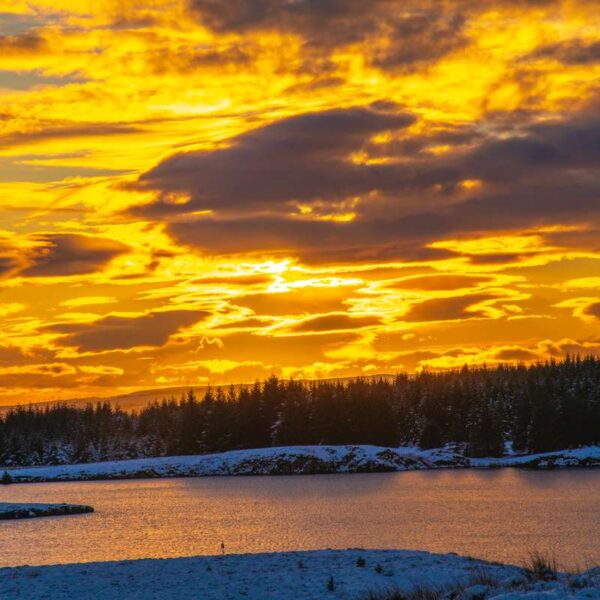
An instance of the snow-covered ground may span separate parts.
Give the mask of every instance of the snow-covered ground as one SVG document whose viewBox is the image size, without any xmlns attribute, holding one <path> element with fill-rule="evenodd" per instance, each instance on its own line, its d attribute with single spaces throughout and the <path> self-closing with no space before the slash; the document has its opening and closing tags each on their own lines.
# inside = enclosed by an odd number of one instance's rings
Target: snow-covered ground
<svg viewBox="0 0 600 600">
<path fill-rule="evenodd" d="M 596 467 L 600 466 L 600 446 L 589 446 L 582 448 L 518 456 L 519 455 L 501 458 L 470 459 L 471 465 L 475 467 L 497 467 L 508 466 L 544 469 L 557 468 L 582 467 Z"/>
<path fill-rule="evenodd" d="M 196 598 L 204 600 L 355 600 L 363 598 L 370 592 L 382 592 L 393 589 L 408 591 L 423 588 L 460 591 L 458 598 L 536 599 L 569 598 L 600 598 L 600 568 L 574 578 L 560 574 L 557 581 L 542 582 L 529 580 L 521 568 L 487 563 L 451 554 L 439 555 L 413 551 L 340 550 L 239 555 L 63 565 L 39 567 L 0 568 L 0 598 L 39 599 L 145 599 L 169 599 Z"/>
<path fill-rule="evenodd" d="M 529 468 L 600 467 L 600 447 L 596 446 L 577 449 L 522 456 L 512 456 L 501 458 L 469 458 L 446 449 L 422 450 L 412 447 L 388 448 L 366 445 L 356 446 L 298 446 L 234 451 L 217 454 L 152 458 L 84 464 L 16 468 L 6 469 L 12 482 L 56 481 L 161 477 L 217 476 L 222 475 L 270 475 L 293 474 L 370 472 L 449 468 L 487 468 L 511 466 Z"/>
<path fill-rule="evenodd" d="M 15 503 L 6 503 L 0 502 L 0 520 L 29 518 L 78 514 L 93 512 L 93 508 L 89 506 L 70 504 Z"/>
</svg>

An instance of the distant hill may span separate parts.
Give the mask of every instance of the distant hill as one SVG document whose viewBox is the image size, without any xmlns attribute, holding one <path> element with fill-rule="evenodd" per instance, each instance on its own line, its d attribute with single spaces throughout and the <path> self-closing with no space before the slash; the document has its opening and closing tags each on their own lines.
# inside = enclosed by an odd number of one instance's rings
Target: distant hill
<svg viewBox="0 0 600 600">
<path fill-rule="evenodd" d="M 28 406 L 43 407 L 58 404 L 65 404 L 71 406 L 83 406 L 100 402 L 107 402 L 115 406 L 119 406 L 124 410 L 129 412 L 142 409 L 156 400 L 174 397 L 178 399 L 192 388 L 198 397 L 202 397 L 208 387 L 206 384 L 202 386 L 181 386 L 169 388 L 159 388 L 106 397 L 88 397 L 57 401 L 22 403 L 6 406 L 0 406 L 0 415 L 20 406 Z M 385 374 L 360 377 L 364 379 L 394 378 L 394 375 Z M 328 378 L 327 381 L 349 381 L 356 377 L 345 377 L 343 378 Z M 210 386 L 214 389 L 221 388 L 229 388 L 231 384 Z M 235 388 L 249 384 L 234 384 Z"/>
<path fill-rule="evenodd" d="M 99 402 L 107 402 L 114 406 L 118 405 L 124 410 L 129 411 L 138 410 L 157 400 L 161 400 L 164 398 L 169 398 L 173 396 L 178 399 L 192 388 L 198 396 L 203 395 L 208 386 L 182 386 L 170 388 L 160 388 L 147 390 L 143 390 L 130 393 L 107 397 L 88 397 L 57 401 L 35 402 L 30 404 L 36 407 L 40 407 L 51 406 L 57 404 L 65 404 L 71 406 L 84 406 L 88 404 L 95 404 Z M 30 403 L 21 403 L 16 405 L 6 406 L 0 406 L 0 415 L 20 406 L 28 406 Z M 226 387 L 224 386 L 212 386 L 215 387 Z"/>
</svg>

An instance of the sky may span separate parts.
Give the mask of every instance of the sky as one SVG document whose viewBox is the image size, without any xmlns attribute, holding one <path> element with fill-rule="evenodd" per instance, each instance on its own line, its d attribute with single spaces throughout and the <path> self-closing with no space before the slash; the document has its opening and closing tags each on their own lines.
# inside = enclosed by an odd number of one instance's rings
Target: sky
<svg viewBox="0 0 600 600">
<path fill-rule="evenodd" d="M 559 358 L 569 353 L 599 353 L 600 337 L 600 3 L 596 0 L 227 0 L 0 0 L 0 404 L 119 394 L 142 389 L 255 381 L 272 375 L 300 378 L 341 377 Z"/>
</svg>

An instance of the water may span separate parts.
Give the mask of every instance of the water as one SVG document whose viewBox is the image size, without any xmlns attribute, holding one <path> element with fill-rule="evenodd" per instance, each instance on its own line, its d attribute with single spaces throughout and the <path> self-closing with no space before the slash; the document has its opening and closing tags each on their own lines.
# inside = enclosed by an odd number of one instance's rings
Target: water
<svg viewBox="0 0 600 600">
<path fill-rule="evenodd" d="M 274 477 L 245 477 L 25 484 L 0 487 L 0 501 L 85 503 L 96 507 L 96 514 L 0 522 L 0 565 L 46 564 L 181 556 L 219 553 L 222 540 L 227 553 L 237 553 L 350 547 L 423 549 L 436 552 L 454 552 L 502 562 L 522 563 L 532 549 L 553 550 L 564 567 L 600 564 L 600 470 L 540 472 L 506 469 L 490 471 L 460 470 L 375 474 Z"/>
</svg>

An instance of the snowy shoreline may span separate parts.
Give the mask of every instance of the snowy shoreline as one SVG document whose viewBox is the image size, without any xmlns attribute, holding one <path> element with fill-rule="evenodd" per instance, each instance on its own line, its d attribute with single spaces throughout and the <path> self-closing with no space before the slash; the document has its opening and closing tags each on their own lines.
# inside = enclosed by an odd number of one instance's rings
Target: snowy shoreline
<svg viewBox="0 0 600 600">
<path fill-rule="evenodd" d="M 352 549 L 236 555 L 89 563 L 32 567 L 13 567 L 0 569 L 0 598 L 25 598 L 114 600 L 118 598 L 176 600 L 189 597 L 216 600 L 245 598 L 249 600 L 361 600 L 371 593 L 384 593 L 394 589 L 408 592 L 420 589 L 440 591 L 440 596 L 469 599 L 482 598 L 496 598 L 506 600 L 518 598 L 600 598 L 600 567 L 575 576 L 558 573 L 555 579 L 532 577 L 522 568 L 477 560 L 452 554 L 433 554 L 417 551 Z"/>
<path fill-rule="evenodd" d="M 8 503 L 0 502 L 0 520 L 22 519 L 42 517 L 81 514 L 95 512 L 91 506 L 71 504 L 53 504 L 31 503 Z"/>
<path fill-rule="evenodd" d="M 300 446 L 231 451 L 217 454 L 163 457 L 65 465 L 7 468 L 3 481 L 12 483 L 181 477 L 354 473 L 460 468 L 488 468 L 515 467 L 533 469 L 600 467 L 600 446 L 592 446 L 583 448 L 529 455 L 498 458 L 470 458 L 446 449 L 421 450 L 413 447 L 390 448 L 366 445 L 355 446 Z"/>
</svg>

